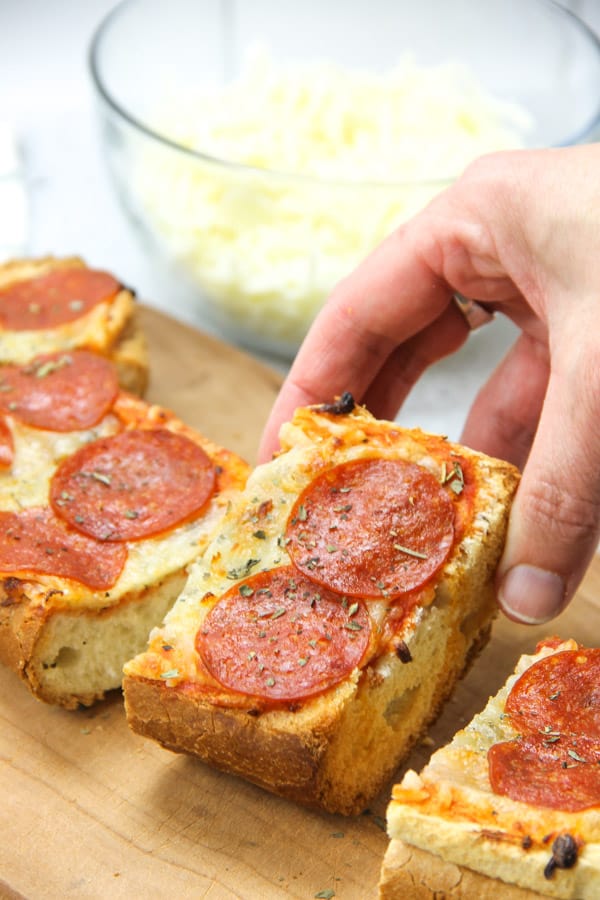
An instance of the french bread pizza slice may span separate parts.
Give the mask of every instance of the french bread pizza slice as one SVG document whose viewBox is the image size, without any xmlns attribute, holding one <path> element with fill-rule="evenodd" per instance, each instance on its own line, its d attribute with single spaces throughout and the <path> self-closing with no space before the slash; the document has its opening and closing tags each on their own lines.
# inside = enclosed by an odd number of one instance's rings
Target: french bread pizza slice
<svg viewBox="0 0 600 900">
<path fill-rule="evenodd" d="M 502 548 L 510 503 L 518 478 L 515 468 L 418 430 L 404 430 L 392 422 L 378 421 L 346 395 L 333 404 L 299 409 L 280 434 L 282 453 L 253 471 L 243 492 L 236 498 L 163 625 L 153 630 L 147 651 L 126 664 L 124 686 L 127 715 L 131 728 L 175 751 L 183 751 L 295 801 L 346 814 L 359 813 L 384 784 L 435 715 L 472 657 L 485 644 L 496 607 L 492 579 Z"/>
<path fill-rule="evenodd" d="M 400 784 L 394 787 L 388 810 L 388 831 L 391 838 L 382 869 L 380 896 L 389 900 L 404 898 L 505 898 L 513 900 L 541 897 L 590 900 L 600 897 L 600 650 L 581 647 L 575 641 L 553 638 L 540 643 L 533 655 L 523 655 L 506 683 L 464 730 L 459 731 L 448 745 L 435 752 L 421 774 L 408 770 Z"/>
<path fill-rule="evenodd" d="M 0 265 L 0 363 L 24 364 L 40 354 L 60 352 L 84 348 L 106 357 L 115 364 L 121 388 L 141 395 L 145 392 L 148 378 L 147 348 L 144 336 L 137 320 L 134 294 L 108 272 L 90 268 L 78 257 L 45 257 L 38 259 L 17 259 Z"/>
<path fill-rule="evenodd" d="M 81 349 L 45 354 L 26 363 L 0 365 L 0 660 L 20 674 L 34 694 L 42 700 L 72 708 L 93 703 L 111 689 L 121 687 L 123 662 L 145 647 L 150 628 L 160 622 L 184 585 L 189 564 L 202 552 L 233 494 L 244 485 L 249 467 L 240 459 L 189 428 L 172 413 L 120 390 L 115 366 L 103 356 Z"/>
</svg>

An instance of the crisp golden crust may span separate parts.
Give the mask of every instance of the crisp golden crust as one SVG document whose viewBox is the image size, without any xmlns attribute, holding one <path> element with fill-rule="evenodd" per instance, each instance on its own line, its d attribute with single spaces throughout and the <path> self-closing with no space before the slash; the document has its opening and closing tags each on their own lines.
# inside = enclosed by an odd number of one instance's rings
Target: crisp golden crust
<svg viewBox="0 0 600 900">
<path fill-rule="evenodd" d="M 485 643 L 496 608 L 492 577 L 502 548 L 510 503 L 519 477 L 513 468 L 419 431 L 404 431 L 393 423 L 377 422 L 363 409 L 340 417 L 312 409 L 300 410 L 282 433 L 283 451 L 275 460 L 255 470 L 202 560 L 194 567 L 186 588 L 161 627 L 152 633 L 147 652 L 126 664 L 124 685 L 127 714 L 132 728 L 172 749 L 192 753 L 212 764 L 300 802 L 347 814 L 359 813 L 384 784 L 433 718 L 474 654 Z M 197 651 L 194 638 L 215 601 L 237 580 L 248 560 L 260 560 L 256 567 L 266 570 L 290 564 L 282 537 L 289 512 L 300 493 L 320 471 L 347 460 L 366 458 L 407 459 L 438 473 L 458 453 L 469 473 L 469 487 L 461 501 L 460 537 L 440 576 L 420 593 L 420 604 L 395 622 L 387 616 L 388 602 L 380 596 L 368 602 L 376 639 L 363 663 L 339 684 L 317 696 L 274 708 L 258 698 L 226 690 L 210 676 Z M 403 640 L 412 661 L 403 663 L 395 649 Z"/>
<path fill-rule="evenodd" d="M 14 421 L 12 427 L 16 451 L 12 471 L 0 473 L 0 509 L 9 510 L 47 505 L 51 479 L 57 464 L 77 448 L 100 436 L 107 436 L 125 428 L 164 428 L 182 435 L 201 446 L 217 470 L 216 491 L 197 516 L 160 534 L 128 543 L 127 560 L 118 580 L 109 590 L 95 590 L 78 581 L 51 575 L 20 577 L 0 574 L 0 661 L 18 673 L 38 699 L 72 708 L 99 700 L 106 691 L 121 686 L 123 663 L 142 649 L 153 626 L 160 622 L 184 586 L 189 566 L 207 545 L 231 499 L 245 483 L 249 468 L 240 458 L 189 428 L 170 411 L 121 392 L 103 421 L 89 431 L 62 434 L 34 429 Z"/>
<path fill-rule="evenodd" d="M 0 327 L 0 362 L 22 364 L 26 363 L 36 355 L 82 348 L 90 349 L 110 359 L 116 366 L 121 388 L 143 396 L 148 382 L 148 357 L 146 341 L 137 321 L 135 297 L 132 291 L 124 287 L 114 297 L 97 305 L 85 315 L 73 321 L 51 328 L 33 331 L 14 331 Z M 38 259 L 14 259 L 0 266 L 0 289 L 11 284 L 50 273 L 59 269 L 74 268 L 88 268 L 80 257 L 55 258 L 50 256 Z"/>
<path fill-rule="evenodd" d="M 424 852 L 415 854 L 415 859 L 425 861 L 434 871 L 440 861 L 460 871 L 470 870 L 498 885 L 513 885 L 542 896 L 591 899 L 600 895 L 600 806 L 572 812 L 543 808 L 494 793 L 489 782 L 487 753 L 492 744 L 516 738 L 516 733 L 504 713 L 504 705 L 514 683 L 523 672 L 537 661 L 557 651 L 577 649 L 575 642 L 567 640 L 561 644 L 548 643 L 534 655 L 521 657 L 513 674 L 499 692 L 465 729 L 458 732 L 450 744 L 437 751 L 421 773 L 407 772 L 400 784 L 394 787 L 388 810 L 388 830 L 393 843 L 398 841 Z M 564 833 L 570 834 L 579 846 L 576 863 L 572 868 L 555 869 L 550 878 L 545 873 L 555 838 Z M 407 859 L 402 878 L 412 871 L 413 863 Z M 386 897 L 404 896 L 400 890 L 396 895 L 388 886 Z"/>
<path fill-rule="evenodd" d="M 166 681 L 127 675 L 123 683 L 128 721 L 135 732 L 154 739 L 170 751 L 191 753 L 220 770 L 242 777 L 261 787 L 300 804 L 348 815 L 358 815 L 389 781 L 401 757 L 405 756 L 437 715 L 452 688 L 489 637 L 489 626 L 474 638 L 467 661 L 462 653 L 450 650 L 441 659 L 446 673 L 420 692 L 418 698 L 401 704 L 394 692 L 404 690 L 402 663 L 389 654 L 380 660 L 380 668 L 387 668 L 385 678 L 373 668 L 367 669 L 357 682 L 356 675 L 327 696 L 313 701 L 303 714 L 278 711 L 259 713 L 253 706 L 243 709 L 218 705 L 195 690 L 172 690 Z M 439 642 L 432 641 L 431 664 L 446 650 Z"/>
<path fill-rule="evenodd" d="M 444 860 L 426 851 L 404 843 L 398 839 L 392 839 L 384 857 L 379 886 L 379 900 L 440 900 L 498 900 L 539 900 L 543 895 L 537 892 L 504 883 L 500 886 L 497 880 Z"/>
<path fill-rule="evenodd" d="M 174 751 L 192 753 L 221 769 L 241 776 L 267 789 L 299 802 L 310 801 L 318 792 L 319 768 L 328 744 L 335 732 L 336 717 L 345 697 L 323 708 L 311 729 L 285 729 L 281 714 L 269 713 L 254 717 L 252 709 L 244 710 L 218 707 L 194 691 L 173 691 L 163 682 L 130 677 L 123 682 L 130 725 L 138 732 L 158 739 L 163 746 Z"/>
</svg>

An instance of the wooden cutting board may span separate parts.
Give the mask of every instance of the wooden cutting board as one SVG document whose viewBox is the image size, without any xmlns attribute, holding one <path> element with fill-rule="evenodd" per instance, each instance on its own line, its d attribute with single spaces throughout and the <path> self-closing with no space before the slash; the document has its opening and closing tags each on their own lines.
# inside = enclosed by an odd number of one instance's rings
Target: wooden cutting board
<svg viewBox="0 0 600 900">
<path fill-rule="evenodd" d="M 234 778 L 209 769 L 196 760 L 172 754 L 127 730 L 120 693 L 89 710 L 70 712 L 48 707 L 32 698 L 15 675 L 0 668 L 0 897 L 54 900 L 93 898 L 194 898 L 260 900 L 329 896 L 348 900 L 376 898 L 380 864 L 388 842 L 383 829 L 388 788 L 364 815 L 349 819 L 299 808 Z M 149 398 L 168 406 L 210 437 L 254 461 L 261 429 L 279 385 L 279 376 L 233 348 L 193 331 L 155 311 L 143 309 L 143 323 L 149 336 L 153 372 Z M 520 653 L 531 651 L 538 639 L 551 632 L 586 642 L 600 642 L 600 558 L 595 559 L 575 601 L 567 611 L 548 627 L 530 628 L 498 619 L 492 639 L 430 731 L 429 741 L 415 750 L 406 764 L 419 769 L 433 750 L 464 725 L 502 683 Z"/>
</svg>

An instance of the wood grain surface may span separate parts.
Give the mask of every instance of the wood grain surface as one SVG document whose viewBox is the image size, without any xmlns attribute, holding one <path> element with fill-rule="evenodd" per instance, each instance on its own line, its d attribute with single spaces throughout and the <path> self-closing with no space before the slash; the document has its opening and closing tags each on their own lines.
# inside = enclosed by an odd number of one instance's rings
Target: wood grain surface
<svg viewBox="0 0 600 900">
<path fill-rule="evenodd" d="M 196 760 L 172 754 L 127 730 L 120 692 L 91 709 L 71 712 L 49 707 L 32 698 L 13 673 L 0 669 L 0 898 L 70 898 L 207 898 L 211 900 L 334 897 L 338 900 L 368 900 L 376 897 L 380 866 L 387 844 L 383 821 L 390 788 L 360 817 L 349 819 L 300 808 L 234 778 L 209 769 Z M 261 429 L 278 388 L 279 376 L 241 353 L 146 308 L 142 319 L 150 340 L 152 376 L 149 398 L 168 406 L 213 439 L 233 448 L 253 463 Z M 433 750 L 467 722 L 504 680 L 521 652 L 530 652 L 538 639 L 550 633 L 598 644 L 600 636 L 600 558 L 595 559 L 573 605 L 548 627 L 530 628 L 498 618 L 491 640 L 433 726 L 426 742 L 415 750 L 405 765 L 420 769 Z"/>
</svg>

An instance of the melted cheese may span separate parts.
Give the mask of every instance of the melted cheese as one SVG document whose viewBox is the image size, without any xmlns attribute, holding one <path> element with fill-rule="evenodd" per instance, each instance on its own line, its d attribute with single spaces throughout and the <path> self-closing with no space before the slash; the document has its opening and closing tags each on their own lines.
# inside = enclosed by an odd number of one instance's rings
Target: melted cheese
<svg viewBox="0 0 600 900">
<path fill-rule="evenodd" d="M 10 470 L 0 474 L 0 509 L 14 511 L 26 507 L 47 505 L 50 481 L 56 466 L 60 461 L 74 453 L 82 446 L 100 437 L 104 437 L 115 433 L 119 427 L 118 422 L 114 416 L 108 415 L 95 427 L 90 429 L 60 433 L 26 426 L 10 415 L 5 417 L 13 437 L 14 451 L 14 461 Z"/>
<path fill-rule="evenodd" d="M 0 330 L 0 359 L 4 362 L 24 364 L 38 354 L 57 352 L 82 347 L 102 351 L 109 348 L 113 337 L 113 328 L 107 333 L 113 301 L 98 304 L 85 315 L 73 321 L 51 328 L 36 330 Z"/>
<path fill-rule="evenodd" d="M 85 603 L 87 608 L 104 607 L 115 604 L 126 595 L 139 592 L 156 585 L 173 573 L 186 568 L 199 554 L 217 525 L 228 501 L 227 492 L 215 494 L 198 518 L 158 536 L 127 543 L 128 555 L 124 568 L 116 584 L 108 591 L 93 592 L 78 582 L 58 577 L 37 575 L 34 581 L 45 590 L 55 590 L 60 592 L 52 601 L 58 605 Z M 51 480 L 57 464 L 88 442 L 116 433 L 122 427 L 115 415 L 109 414 L 93 429 L 64 433 L 59 433 L 28 427 L 12 417 L 7 417 L 14 441 L 15 461 L 11 469 L 0 472 L 0 509 L 12 511 L 30 507 L 47 506 Z M 139 413 L 150 414 L 157 409 L 128 397 L 127 402 Z M 172 427 L 177 428 L 176 420 Z"/>
<path fill-rule="evenodd" d="M 401 430 L 393 423 L 377 421 L 365 410 L 357 409 L 351 418 L 316 414 L 313 409 L 298 409 L 292 422 L 283 426 L 280 437 L 283 452 L 273 460 L 255 469 L 248 479 L 245 490 L 232 502 L 218 532 L 191 571 L 186 587 L 161 626 L 151 634 L 151 647 L 156 653 L 156 663 L 165 671 L 177 670 L 177 678 L 168 682 L 197 678 L 195 636 L 204 619 L 218 598 L 246 575 L 290 564 L 291 560 L 286 550 L 284 536 L 289 513 L 301 493 L 322 470 L 345 462 L 375 456 L 392 459 L 402 458 L 427 467 L 440 481 L 444 463 L 453 449 L 444 438 L 428 436 L 426 441 L 422 432 Z M 377 653 L 377 639 L 389 609 L 389 603 L 384 597 L 376 596 L 365 600 L 373 627 L 372 655 Z M 419 621 L 418 608 L 408 618 L 404 626 L 408 644 Z M 143 655 L 127 665 L 127 674 L 143 671 L 144 659 Z M 477 486 L 483 498 L 489 489 L 483 479 Z M 435 594 L 433 586 L 423 597 L 424 602 L 431 602 Z M 159 648 L 165 644 L 174 649 L 165 656 Z M 477 540 L 475 535 L 467 535 L 464 540 Z M 451 559 L 445 568 L 450 571 L 453 564 Z"/>
<path fill-rule="evenodd" d="M 493 793 L 488 776 L 487 753 L 492 744 L 513 739 L 517 735 L 504 712 L 506 700 L 517 678 L 536 661 L 555 652 L 554 648 L 544 647 L 535 656 L 521 656 L 516 669 L 500 690 L 463 730 L 458 731 L 450 743 L 433 754 L 428 764 L 419 775 L 410 769 L 394 789 L 388 811 L 388 831 L 391 836 L 440 856 L 444 860 L 466 866 L 483 873 L 554 897 L 591 899 L 600 896 L 600 807 L 572 813 L 539 808 Z M 574 869 L 557 871 L 551 882 L 544 878 L 543 871 L 550 856 L 548 835 L 568 830 L 586 842 Z M 567 640 L 557 650 L 576 649 L 576 643 Z M 526 850 L 520 844 L 525 836 L 533 841 L 532 847 Z"/>
</svg>

